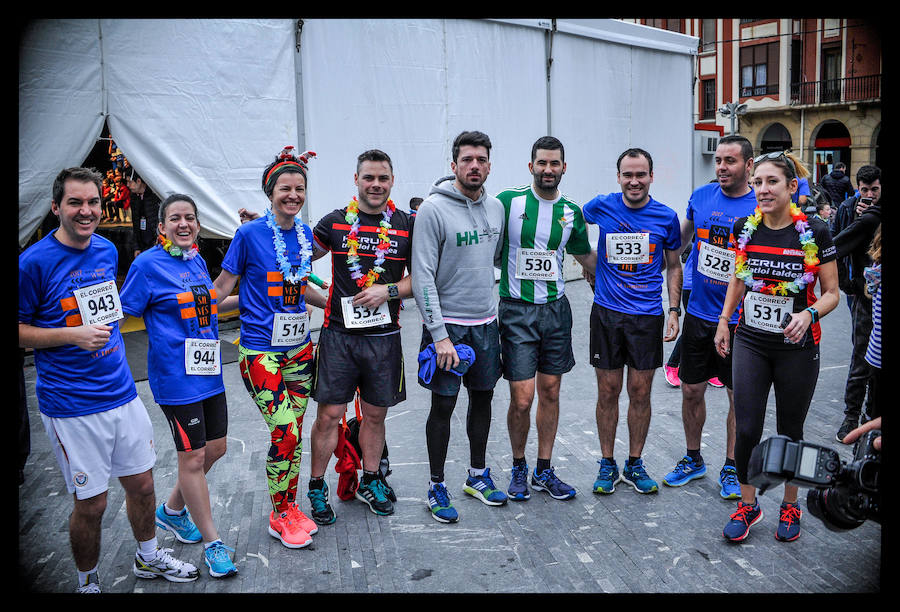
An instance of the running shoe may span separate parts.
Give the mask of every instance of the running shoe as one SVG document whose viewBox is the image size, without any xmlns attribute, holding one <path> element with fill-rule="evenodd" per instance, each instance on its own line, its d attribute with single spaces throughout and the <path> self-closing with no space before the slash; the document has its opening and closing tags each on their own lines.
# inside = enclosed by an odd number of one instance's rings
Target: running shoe
<svg viewBox="0 0 900 612">
<path fill-rule="evenodd" d="M 600 464 L 597 477 L 593 484 L 593 492 L 600 494 L 610 494 L 614 492 L 616 483 L 619 482 L 620 478 L 618 467 L 614 460 L 604 458 L 597 462 Z"/>
<path fill-rule="evenodd" d="M 325 483 L 322 489 L 309 489 L 307 495 L 311 503 L 311 509 L 312 519 L 320 525 L 328 525 L 334 523 L 336 519 L 335 513 L 328 502 L 328 487 Z"/>
<path fill-rule="evenodd" d="M 842 443 L 844 438 L 853 430 L 858 427 L 858 418 L 850 416 L 844 417 L 844 419 L 835 437 L 837 441 Z"/>
<path fill-rule="evenodd" d="M 486 505 L 497 506 L 503 505 L 507 503 L 507 495 L 495 487 L 490 475 L 490 469 L 486 468 L 483 475 L 477 476 L 469 476 L 464 484 L 463 491 L 481 501 Z"/>
<path fill-rule="evenodd" d="M 281 513 L 271 512 L 270 514 L 268 531 L 270 535 L 280 540 L 285 547 L 296 549 L 308 546 L 312 541 L 311 537 L 300 525 L 293 513 L 289 509 Z"/>
<path fill-rule="evenodd" d="M 783 502 L 780 507 L 780 516 L 779 523 L 775 535 L 776 540 L 787 542 L 795 540 L 800 537 L 800 520 L 802 513 L 798 503 L 791 503 Z"/>
<path fill-rule="evenodd" d="M 164 530 L 173 532 L 177 540 L 183 543 L 196 543 L 202 540 L 201 534 L 191 518 L 188 509 L 184 508 L 182 515 L 173 516 L 167 513 L 163 503 L 157 509 L 155 515 L 156 525 Z"/>
<path fill-rule="evenodd" d="M 136 552 L 133 567 L 133 574 L 140 578 L 154 579 L 160 576 L 172 582 L 188 582 L 196 580 L 199 576 L 199 571 L 193 564 L 176 559 L 170 555 L 173 549 L 157 547 L 154 558 L 147 562 Z"/>
<path fill-rule="evenodd" d="M 520 466 L 513 465 L 511 472 L 511 478 L 509 487 L 507 492 L 509 499 L 516 501 L 522 501 L 530 499 L 530 493 L 527 482 L 528 474 L 528 465 L 524 464 Z"/>
<path fill-rule="evenodd" d="M 79 594 L 93 594 L 102 592 L 100 586 L 97 572 L 93 572 L 88 574 L 86 583 L 78 587 L 75 592 Z"/>
<path fill-rule="evenodd" d="M 643 466 L 642 459 L 637 459 L 633 464 L 626 463 L 623 469 L 621 480 L 632 485 L 637 492 L 645 494 L 653 493 L 658 491 L 658 486 L 656 482 L 648 476 Z"/>
<path fill-rule="evenodd" d="M 381 482 L 383 486 L 386 496 L 392 503 L 397 501 L 396 495 L 392 487 L 387 483 L 386 479 L 386 475 L 379 471 L 377 477 Z"/>
<path fill-rule="evenodd" d="M 225 545 L 219 540 L 217 540 L 204 550 L 204 559 L 211 577 L 218 578 L 226 577 L 234 575 L 238 573 L 237 569 L 228 553 L 235 550 Z"/>
<path fill-rule="evenodd" d="M 724 499 L 739 499 L 741 495 L 740 485 L 738 481 L 736 469 L 733 466 L 725 465 L 720 472 L 719 480 L 720 488 L 720 496 Z"/>
<path fill-rule="evenodd" d="M 394 511 L 393 504 L 388 498 L 382 480 L 375 478 L 368 484 L 360 483 L 355 493 L 355 497 L 359 500 L 367 504 L 372 512 L 381 516 L 391 515 Z"/>
<path fill-rule="evenodd" d="M 300 527 L 310 535 L 314 535 L 318 532 L 318 528 L 315 522 L 305 515 L 300 509 L 299 505 L 295 501 L 289 504 L 288 511 L 290 514 L 292 521 L 297 523 Z"/>
<path fill-rule="evenodd" d="M 666 365 L 664 366 L 665 376 L 665 380 L 667 384 L 671 387 L 677 388 L 681 386 L 681 382 L 679 376 L 679 367 L 674 367 Z"/>
<path fill-rule="evenodd" d="M 705 476 L 706 472 L 706 463 L 697 464 L 691 457 L 686 455 L 678 462 L 673 470 L 664 476 L 663 480 L 663 484 L 672 487 L 683 486 L 693 479 Z"/>
<path fill-rule="evenodd" d="M 742 502 L 738 502 L 738 507 L 736 511 L 730 515 L 730 520 L 726 525 L 723 531 L 723 536 L 728 540 L 734 542 L 739 542 L 745 539 L 749 533 L 750 527 L 759 522 L 763 517 L 763 512 L 757 501 L 753 504 L 746 504 Z"/>
<path fill-rule="evenodd" d="M 460 517 L 450 501 L 450 494 L 445 485 L 433 482 L 427 493 L 427 502 L 433 518 L 438 522 L 447 523 L 456 523 Z"/>
<path fill-rule="evenodd" d="M 576 491 L 574 488 L 560 480 L 556 475 L 552 467 L 545 470 L 540 474 L 533 473 L 531 479 L 531 485 L 537 491 L 546 491 L 553 498 L 559 500 L 566 500 L 575 497 Z"/>
<path fill-rule="evenodd" d="M 713 377 L 708 380 L 708 384 L 713 387 L 718 388 L 720 388 L 724 386 L 724 382 L 723 384 L 718 377 Z"/>
</svg>

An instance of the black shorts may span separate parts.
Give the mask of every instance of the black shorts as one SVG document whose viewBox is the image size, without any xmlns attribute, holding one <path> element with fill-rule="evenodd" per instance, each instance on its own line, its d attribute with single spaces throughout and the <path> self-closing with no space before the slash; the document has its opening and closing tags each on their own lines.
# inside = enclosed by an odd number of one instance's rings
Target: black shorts
<svg viewBox="0 0 900 612">
<path fill-rule="evenodd" d="M 637 370 L 651 370 L 661 367 L 663 363 L 663 333 L 665 321 L 664 315 L 639 315 L 627 314 L 608 309 L 594 303 L 590 314 L 590 364 L 596 368 L 610 370 L 620 369 L 626 365 Z"/>
<path fill-rule="evenodd" d="M 493 390 L 501 375 L 500 346 L 498 322 L 495 320 L 487 324 L 470 326 L 451 324 L 444 324 L 452 344 L 464 344 L 470 346 L 475 353 L 475 362 L 462 377 L 437 367 L 431 381 L 426 384 L 418 377 L 420 385 L 439 395 L 451 397 L 457 395 L 462 383 L 467 389 L 479 391 Z M 419 351 L 423 350 L 434 341 L 424 324 Z"/>
<path fill-rule="evenodd" d="M 504 379 L 516 381 L 533 379 L 537 372 L 552 375 L 561 375 L 571 370 L 576 365 L 571 343 L 572 317 L 571 308 L 564 294 L 558 299 L 541 305 L 514 299 L 501 298 L 498 309 L 498 316 L 501 345 L 501 357 Z"/>
<path fill-rule="evenodd" d="M 678 375 L 683 383 L 694 384 L 707 381 L 711 378 L 718 377 L 727 388 L 732 389 L 732 365 L 731 352 L 723 359 L 717 352 L 714 343 L 714 339 L 717 328 L 717 323 L 713 323 L 686 313 L 684 319 L 681 340 L 681 358 Z M 733 346 L 736 325 L 728 325 L 731 333 L 729 346 Z"/>
<path fill-rule="evenodd" d="M 160 405 L 163 412 L 169 424 L 177 450 L 187 452 L 205 447 L 206 442 L 226 437 L 227 433 L 227 404 L 225 391 L 194 403 L 183 405 Z"/>
<path fill-rule="evenodd" d="M 324 326 L 321 331 L 316 348 L 311 391 L 316 403 L 340 405 L 352 402 L 358 388 L 361 399 L 374 406 L 385 407 L 393 406 L 405 400 L 406 395 L 403 357 L 400 332 L 383 335 L 364 335 L 343 333 Z"/>
</svg>

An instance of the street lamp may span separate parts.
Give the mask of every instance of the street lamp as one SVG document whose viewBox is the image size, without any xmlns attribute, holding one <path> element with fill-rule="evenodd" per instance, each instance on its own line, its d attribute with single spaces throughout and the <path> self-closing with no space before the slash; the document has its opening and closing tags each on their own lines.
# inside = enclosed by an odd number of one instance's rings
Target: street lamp
<svg viewBox="0 0 900 612">
<path fill-rule="evenodd" d="M 717 111 L 724 117 L 729 117 L 731 123 L 730 134 L 733 135 L 736 133 L 735 126 L 736 119 L 747 112 L 747 105 L 743 103 L 739 104 L 731 102 L 727 102 Z"/>
</svg>

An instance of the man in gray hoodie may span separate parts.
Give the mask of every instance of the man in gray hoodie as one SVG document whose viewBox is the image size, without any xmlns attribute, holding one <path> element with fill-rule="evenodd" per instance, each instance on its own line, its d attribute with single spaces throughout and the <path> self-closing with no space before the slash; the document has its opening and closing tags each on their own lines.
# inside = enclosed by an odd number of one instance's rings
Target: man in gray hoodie
<svg viewBox="0 0 900 612">
<path fill-rule="evenodd" d="M 469 398 L 467 421 L 471 465 L 463 490 L 488 505 L 504 505 L 507 501 L 506 495 L 494 486 L 485 457 L 490 424 L 493 389 L 501 375 L 499 335 L 496 310 L 494 264 L 499 260 L 505 211 L 499 200 L 487 194 L 483 187 L 490 171 L 490 138 L 481 132 L 469 131 L 460 134 L 453 143 L 451 169 L 453 174 L 437 180 L 418 210 L 412 250 L 412 270 L 413 294 L 424 321 L 420 360 L 420 384 L 432 391 L 432 406 L 426 425 L 426 437 L 431 475 L 427 502 L 434 519 L 444 523 L 456 522 L 459 518 L 444 484 L 444 467 L 450 435 L 450 421 L 461 383 L 466 386 Z M 433 369 L 428 367 L 429 360 L 433 360 Z"/>
</svg>

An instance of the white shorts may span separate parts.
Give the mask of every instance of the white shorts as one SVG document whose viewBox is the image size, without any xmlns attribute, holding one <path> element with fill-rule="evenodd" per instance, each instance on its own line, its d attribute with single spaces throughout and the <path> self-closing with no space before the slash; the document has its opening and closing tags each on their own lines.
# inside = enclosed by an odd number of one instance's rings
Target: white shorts
<svg viewBox="0 0 900 612">
<path fill-rule="evenodd" d="M 124 477 L 143 473 L 154 466 L 156 458 L 153 427 L 146 409 L 139 396 L 131 401 L 114 409 L 82 416 L 63 418 L 50 417 L 41 413 L 41 417 L 66 483 L 69 493 L 74 493 L 79 500 L 93 497 L 107 491 L 110 477 Z"/>
</svg>

